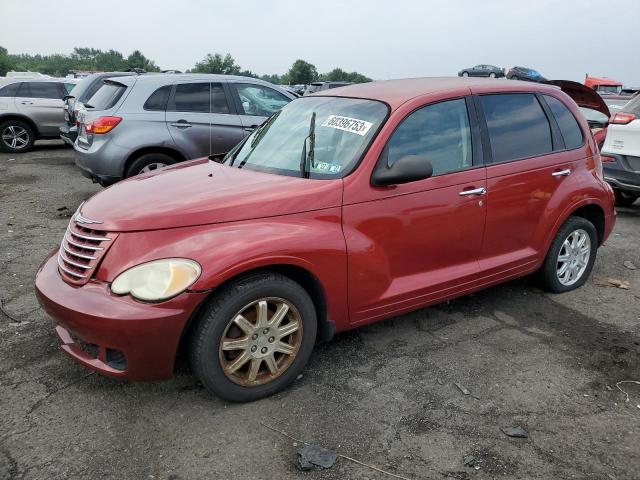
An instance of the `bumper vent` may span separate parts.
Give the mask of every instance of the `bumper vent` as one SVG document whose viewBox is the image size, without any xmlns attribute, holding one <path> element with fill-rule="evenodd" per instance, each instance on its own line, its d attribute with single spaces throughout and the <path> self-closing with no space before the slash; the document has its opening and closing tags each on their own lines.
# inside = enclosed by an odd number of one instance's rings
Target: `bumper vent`
<svg viewBox="0 0 640 480">
<path fill-rule="evenodd" d="M 101 260 L 117 236 L 117 234 L 88 228 L 77 223 L 74 216 L 70 222 L 63 239 L 58 254 L 58 265 L 60 274 L 66 282 L 75 285 L 82 285 L 87 283 L 92 277 Z"/>
</svg>

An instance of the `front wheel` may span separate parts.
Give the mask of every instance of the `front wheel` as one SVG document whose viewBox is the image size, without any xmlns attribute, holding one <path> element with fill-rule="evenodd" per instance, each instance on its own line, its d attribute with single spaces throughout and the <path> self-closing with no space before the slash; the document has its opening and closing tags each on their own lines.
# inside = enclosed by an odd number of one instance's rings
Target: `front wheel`
<svg viewBox="0 0 640 480">
<path fill-rule="evenodd" d="M 496 74 L 492 72 L 492 73 L 489 74 L 489 77 L 492 78 L 496 78 Z"/>
<path fill-rule="evenodd" d="M 466 72 L 462 72 L 462 77 L 467 77 L 469 76 L 468 72 L 464 71 Z"/>
<path fill-rule="evenodd" d="M 4 122 L 0 123 L 0 150 L 10 153 L 22 153 L 31 150 L 35 141 L 35 133 L 32 127 L 27 123 L 17 120 L 9 120 Z"/>
<path fill-rule="evenodd" d="M 637 200 L 638 196 L 637 194 L 619 190 L 614 190 L 615 194 L 615 202 L 616 206 L 625 207 L 629 207 Z"/>
<path fill-rule="evenodd" d="M 543 285 L 549 291 L 559 293 L 575 289 L 583 285 L 591 272 L 595 261 L 598 244 L 598 235 L 594 225 L 585 218 L 572 216 L 561 227 L 552 243 L 540 272 Z"/>
<path fill-rule="evenodd" d="M 313 302 L 306 291 L 297 283 L 285 276 L 273 273 L 258 273 L 244 278 L 221 289 L 205 306 L 198 315 L 196 328 L 191 339 L 190 358 L 193 370 L 209 391 L 226 400 L 234 402 L 249 402 L 272 394 L 288 386 L 304 368 L 312 352 L 316 337 L 317 323 L 316 313 Z"/>
</svg>

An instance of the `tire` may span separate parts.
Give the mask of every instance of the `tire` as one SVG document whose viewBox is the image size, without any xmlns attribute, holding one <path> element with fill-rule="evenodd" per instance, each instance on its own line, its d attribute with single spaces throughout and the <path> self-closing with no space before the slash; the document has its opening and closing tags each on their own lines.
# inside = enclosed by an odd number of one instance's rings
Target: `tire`
<svg viewBox="0 0 640 480">
<path fill-rule="evenodd" d="M 624 191 L 618 190 L 614 190 L 615 194 L 615 202 L 616 206 L 625 207 L 630 207 L 637 199 L 639 195 L 632 193 Z"/>
<path fill-rule="evenodd" d="M 146 173 L 162 167 L 176 163 L 176 160 L 172 157 L 166 154 L 160 153 L 149 153 L 141 156 L 132 162 L 127 169 L 126 174 L 126 178 L 132 177 L 141 173 Z"/>
<path fill-rule="evenodd" d="M 514 74 L 511 78 L 511 80 L 519 80 L 519 77 L 515 75 Z"/>
<path fill-rule="evenodd" d="M 189 354 L 192 369 L 208 391 L 228 401 L 235 402 L 250 402 L 273 394 L 283 389 L 295 380 L 306 364 L 312 352 L 317 332 L 317 317 L 313 302 L 307 292 L 297 283 L 285 276 L 275 273 L 265 272 L 250 275 L 224 287 L 207 301 L 196 317 L 196 326 L 190 339 Z M 279 328 L 272 325 L 263 329 L 265 323 L 258 327 L 259 313 L 258 303 L 267 303 L 266 316 L 271 322 L 281 306 L 276 304 L 279 300 L 288 304 L 285 317 L 287 323 Z M 273 340 L 280 330 L 284 330 L 294 324 L 300 327 L 289 335 Z M 283 343 L 294 353 L 289 355 L 276 351 Z M 257 374 L 251 379 L 251 370 L 256 362 L 258 366 Z M 275 372 L 270 368 L 267 357 L 273 357 Z M 249 323 L 233 321 L 239 317 L 245 318 Z M 242 364 L 235 372 L 231 373 L 235 363 Z M 223 350 L 223 338 L 228 340 L 224 344 L 232 348 Z"/>
<path fill-rule="evenodd" d="M 543 286 L 546 290 L 556 293 L 566 292 L 580 287 L 585 283 L 591 272 L 596 258 L 598 243 L 598 234 L 593 224 L 583 217 L 571 216 L 560 228 L 550 247 L 540 272 L 540 278 Z M 581 253 L 580 239 L 584 233 L 588 239 L 589 255 Z M 575 254 L 568 250 L 565 242 L 573 239 L 577 240 L 578 249 Z M 564 274 L 564 282 L 560 273 L 564 265 L 568 265 Z M 575 275 L 573 279 L 567 270 L 575 270 Z M 561 254 L 569 259 L 563 262 L 559 258 Z M 583 245 L 587 244 L 586 238 Z M 575 258 L 575 264 L 571 263 Z"/>
<path fill-rule="evenodd" d="M 0 150 L 9 153 L 23 153 L 31 150 L 35 141 L 35 132 L 29 124 L 23 121 L 13 119 L 0 123 Z"/>
<path fill-rule="evenodd" d="M 496 74 L 492 72 L 492 73 L 489 74 L 489 77 L 492 78 L 496 78 Z"/>
<path fill-rule="evenodd" d="M 464 77 L 469 77 L 469 76 L 468 72 L 464 71 L 461 76 Z"/>
</svg>

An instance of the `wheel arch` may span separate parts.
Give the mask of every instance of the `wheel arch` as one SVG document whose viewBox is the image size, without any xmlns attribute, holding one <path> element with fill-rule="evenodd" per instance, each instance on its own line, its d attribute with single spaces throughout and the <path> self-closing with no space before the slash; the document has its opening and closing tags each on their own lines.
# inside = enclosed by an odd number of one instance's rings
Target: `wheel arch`
<svg viewBox="0 0 640 480">
<path fill-rule="evenodd" d="M 600 247 L 605 240 L 606 228 L 606 219 L 605 210 L 601 203 L 595 199 L 586 199 L 569 207 L 559 217 L 551 230 L 546 242 L 545 249 L 545 255 L 561 227 L 567 220 L 570 216 L 578 216 L 586 219 L 592 223 L 596 229 L 598 236 L 598 243 Z"/>
<path fill-rule="evenodd" d="M 8 114 L 4 114 L 0 115 L 0 123 L 4 122 L 8 120 L 18 120 L 28 124 L 33 130 L 36 136 L 36 139 L 41 137 L 40 132 L 35 122 L 30 118 L 24 115 L 16 113 L 10 113 Z"/>
<path fill-rule="evenodd" d="M 133 152 L 129 155 L 124 163 L 122 173 L 122 178 L 124 178 L 129 167 L 135 160 L 143 155 L 153 153 L 160 153 L 165 154 L 170 156 L 178 162 L 186 161 L 186 157 L 182 153 L 175 149 L 170 147 L 162 146 L 146 146 L 138 149 Z"/>
<path fill-rule="evenodd" d="M 278 273 L 287 277 L 301 285 L 311 298 L 317 313 L 318 330 L 317 335 L 320 340 L 329 341 L 335 333 L 336 329 L 335 322 L 329 319 L 326 292 L 321 282 L 313 272 L 299 265 L 288 263 L 275 263 L 258 266 L 236 273 L 226 278 L 214 288 L 210 290 L 207 296 L 193 313 L 184 328 L 180 339 L 178 353 L 185 352 L 191 335 L 196 325 L 196 319 L 202 307 L 222 288 L 242 278 L 262 273 Z"/>
</svg>

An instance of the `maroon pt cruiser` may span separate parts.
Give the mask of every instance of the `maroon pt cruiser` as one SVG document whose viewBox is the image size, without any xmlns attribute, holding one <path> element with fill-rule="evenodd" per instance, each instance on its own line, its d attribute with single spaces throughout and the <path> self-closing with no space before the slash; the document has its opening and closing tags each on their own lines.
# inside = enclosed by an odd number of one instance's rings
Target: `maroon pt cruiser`
<svg viewBox="0 0 640 480">
<path fill-rule="evenodd" d="M 333 334 L 453 298 L 535 272 L 548 290 L 562 293 L 583 285 L 592 270 L 598 248 L 608 238 L 615 221 L 612 190 L 603 179 L 600 155 L 589 126 L 573 100 L 558 87 L 525 82 L 462 78 L 432 78 L 376 82 L 345 87 L 295 100 L 253 132 L 219 164 L 203 158 L 119 182 L 83 203 L 71 220 L 60 245 L 45 261 L 36 275 L 37 298 L 53 318 L 63 351 L 80 363 L 103 374 L 135 380 L 166 379 L 172 375 L 176 353 L 181 344 L 188 350 L 194 372 L 211 392 L 231 401 L 249 401 L 274 393 L 289 384 L 302 371 L 318 338 L 329 339 Z"/>
</svg>

